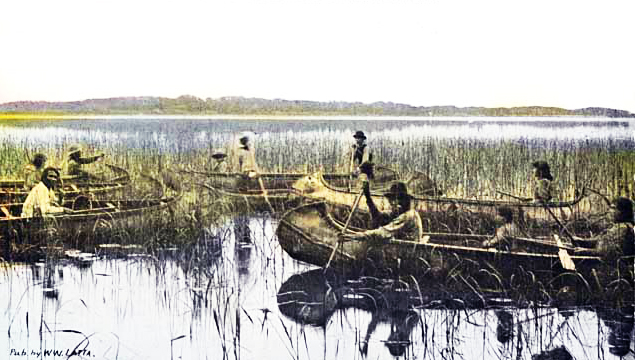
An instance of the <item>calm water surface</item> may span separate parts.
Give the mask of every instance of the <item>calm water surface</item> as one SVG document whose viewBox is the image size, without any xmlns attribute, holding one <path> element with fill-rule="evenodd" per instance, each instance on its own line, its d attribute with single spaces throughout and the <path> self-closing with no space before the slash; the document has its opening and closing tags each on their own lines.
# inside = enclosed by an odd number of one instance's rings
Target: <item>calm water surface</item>
<svg viewBox="0 0 635 360">
<path fill-rule="evenodd" d="M 40 352 L 56 350 L 65 356 L 47 356 L 43 358 L 65 358 L 69 354 L 82 355 L 74 358 L 117 359 L 361 359 L 360 346 L 374 315 L 363 307 L 352 306 L 328 310 L 322 326 L 303 324 L 279 308 L 281 286 L 296 274 L 307 274 L 313 268 L 291 259 L 281 250 L 274 235 L 276 223 L 267 218 L 251 218 L 248 225 L 251 242 L 235 241 L 234 233 L 246 229 L 231 223 L 223 230 L 226 237 L 222 244 L 215 244 L 213 236 L 202 240 L 200 257 L 205 260 L 177 261 L 170 250 L 158 257 L 134 256 L 124 259 L 99 259 L 86 268 L 67 263 L 49 267 L 45 264 L 4 266 L 0 271 L 0 310 L 3 314 L 0 324 L 0 356 L 12 359 L 37 359 Z M 530 359 L 533 353 L 563 345 L 578 359 L 618 359 L 611 352 L 618 337 L 632 349 L 632 311 L 630 324 L 615 326 L 623 323 L 589 309 L 561 310 L 551 308 L 523 309 L 503 307 L 511 320 L 501 333 L 502 318 L 500 311 L 467 309 L 409 309 L 404 307 L 403 312 L 410 320 L 409 326 L 404 323 L 405 318 L 390 310 L 376 313 L 377 326 L 369 336 L 368 359 L 394 359 L 387 341 L 396 330 L 405 329 L 404 359 Z M 313 296 L 311 287 L 299 289 L 301 296 Z M 309 305 L 304 312 L 322 308 Z M 421 288 L 421 296 L 426 297 L 426 290 Z"/>
</svg>

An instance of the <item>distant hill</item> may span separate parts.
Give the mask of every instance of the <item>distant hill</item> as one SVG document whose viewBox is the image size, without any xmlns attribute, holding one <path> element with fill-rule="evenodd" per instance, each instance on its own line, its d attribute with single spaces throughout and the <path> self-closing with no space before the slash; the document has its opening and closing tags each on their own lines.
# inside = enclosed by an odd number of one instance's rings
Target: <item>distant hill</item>
<svg viewBox="0 0 635 360">
<path fill-rule="evenodd" d="M 82 115 L 153 114 L 177 115 L 181 114 L 200 115 L 221 115 L 225 114 L 248 115 L 349 115 L 372 116 L 390 115 L 395 116 L 583 116 L 616 118 L 635 117 L 635 115 L 627 111 L 595 107 L 571 110 L 559 108 L 534 106 L 528 107 L 497 108 L 441 106 L 414 106 L 389 102 L 377 102 L 369 104 L 358 102 L 322 102 L 298 100 L 267 99 L 236 97 L 208 98 L 204 100 L 190 95 L 185 95 L 174 99 L 161 97 L 123 97 L 66 102 L 23 101 L 0 104 L 0 113 L 17 114 L 21 113 Z"/>
</svg>

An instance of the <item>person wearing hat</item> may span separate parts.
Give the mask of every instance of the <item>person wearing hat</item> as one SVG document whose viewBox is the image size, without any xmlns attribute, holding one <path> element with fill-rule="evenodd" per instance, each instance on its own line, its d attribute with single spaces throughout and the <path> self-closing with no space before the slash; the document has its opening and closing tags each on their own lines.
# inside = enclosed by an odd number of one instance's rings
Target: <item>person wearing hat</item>
<svg viewBox="0 0 635 360">
<path fill-rule="evenodd" d="M 259 173 L 255 158 L 255 150 L 250 141 L 251 139 L 251 133 L 244 132 L 239 136 L 237 145 L 234 156 L 233 165 L 237 167 L 237 171 L 242 175 L 238 178 L 237 187 L 240 189 L 246 189 L 254 185 L 251 179 L 255 179 Z"/>
<path fill-rule="evenodd" d="M 36 153 L 30 163 L 26 165 L 24 170 L 25 178 L 24 187 L 30 190 L 40 182 L 42 177 L 42 173 L 44 168 L 47 161 L 47 156 L 41 153 Z"/>
<path fill-rule="evenodd" d="M 573 237 L 574 245 L 581 247 L 575 249 L 575 253 L 581 253 L 601 256 L 605 259 L 614 261 L 623 256 L 630 256 L 635 255 L 635 234 L 633 229 L 634 221 L 633 202 L 629 199 L 624 197 L 620 197 L 613 200 L 610 210 L 608 214 L 613 224 L 607 231 L 592 238 L 582 238 L 575 236 Z"/>
<path fill-rule="evenodd" d="M 372 162 L 372 154 L 366 142 L 366 137 L 363 131 L 356 131 L 353 136 L 356 142 L 352 145 L 351 149 L 350 156 L 349 172 L 355 176 L 359 176 L 361 172 L 360 166 L 363 164 Z M 372 172 L 367 174 L 367 176 L 372 179 Z"/>
<path fill-rule="evenodd" d="M 225 171 L 227 166 L 225 159 L 227 158 L 227 154 L 225 153 L 223 149 L 215 149 L 211 156 L 215 163 L 213 163 L 212 172 L 218 172 Z"/>
<path fill-rule="evenodd" d="M 63 167 L 64 171 L 67 175 L 78 176 L 82 178 L 89 178 L 89 173 L 82 170 L 82 165 L 89 164 L 104 158 L 105 154 L 103 153 L 95 156 L 89 157 L 81 157 L 81 147 L 78 145 L 74 145 L 69 148 L 69 150 L 67 154 L 67 158 Z"/>
<path fill-rule="evenodd" d="M 363 192 L 366 202 L 371 214 L 371 229 L 357 234 L 345 234 L 344 238 L 350 240 L 365 240 L 370 239 L 385 242 L 393 238 L 406 239 L 423 239 L 423 230 L 422 221 L 416 210 L 411 208 L 411 197 L 408 193 L 405 183 L 400 181 L 393 181 L 388 191 L 383 195 L 388 199 L 390 206 L 390 210 L 385 212 L 379 211 L 374 202 L 370 193 L 369 181 L 362 181 Z"/>
<path fill-rule="evenodd" d="M 536 180 L 534 190 L 534 202 L 547 202 L 551 200 L 554 192 L 553 185 L 553 181 L 554 179 L 550 172 L 550 168 L 547 162 L 543 161 L 536 161 L 531 164 L 535 170 L 534 175 Z"/>
<path fill-rule="evenodd" d="M 21 216 L 29 218 L 34 217 L 57 213 L 72 213 L 72 210 L 64 207 L 57 206 L 56 201 L 55 190 L 59 184 L 60 178 L 60 173 L 56 168 L 48 167 L 43 170 L 41 180 L 29 193 L 23 205 Z"/>
</svg>

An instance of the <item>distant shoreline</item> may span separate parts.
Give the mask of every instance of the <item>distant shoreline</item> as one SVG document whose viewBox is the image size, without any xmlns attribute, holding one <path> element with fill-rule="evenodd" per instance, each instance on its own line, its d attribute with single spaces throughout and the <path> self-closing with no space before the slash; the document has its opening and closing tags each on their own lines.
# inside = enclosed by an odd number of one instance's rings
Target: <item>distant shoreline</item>
<svg viewBox="0 0 635 360">
<path fill-rule="evenodd" d="M 279 120 L 286 121 L 290 120 L 353 121 L 436 121 L 483 122 L 551 122 L 555 121 L 580 122 L 614 122 L 633 121 L 633 118 L 621 117 L 568 115 L 550 116 L 409 116 L 387 115 L 379 116 L 357 115 L 239 115 L 235 114 L 217 115 L 190 115 L 186 114 L 170 115 L 128 114 L 106 115 L 56 115 L 34 114 L 0 114 L 0 121 L 7 120 L 84 120 L 121 120 L 130 119 L 149 120 L 153 119 L 160 120 L 180 120 L 184 119 L 193 120 L 263 120 L 272 121 Z"/>
</svg>

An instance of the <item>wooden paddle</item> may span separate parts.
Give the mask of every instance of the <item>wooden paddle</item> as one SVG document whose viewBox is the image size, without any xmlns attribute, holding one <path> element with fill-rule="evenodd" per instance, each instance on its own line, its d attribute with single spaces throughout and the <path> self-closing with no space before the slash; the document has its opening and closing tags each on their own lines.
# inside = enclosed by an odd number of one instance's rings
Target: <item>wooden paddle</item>
<svg viewBox="0 0 635 360">
<path fill-rule="evenodd" d="M 571 258 L 566 249 L 563 248 L 563 244 L 559 237 L 555 234 L 554 234 L 559 250 L 558 254 L 562 265 L 564 269 L 569 270 L 576 271 L 575 265 Z M 569 231 L 559 220 L 547 205 L 543 203 L 543 206 L 554 220 L 563 230 L 573 243 L 574 239 L 573 235 Z"/>
<path fill-rule="evenodd" d="M 274 209 L 272 205 L 269 200 L 267 191 L 264 185 L 262 178 L 257 174 L 256 176 L 258 177 L 258 182 L 261 188 L 262 192 L 264 196 L 265 201 L 268 205 L 273 215 L 274 212 L 275 213 Z"/>
<path fill-rule="evenodd" d="M 533 200 L 534 199 L 530 198 L 521 197 L 508 193 L 497 190 L 496 191 L 496 192 L 502 195 L 510 197 L 521 201 L 526 202 Z"/>
<path fill-rule="evenodd" d="M 358 207 L 359 203 L 364 192 L 364 186 L 362 186 L 362 189 L 357 197 L 355 201 L 352 209 L 342 230 L 342 236 L 346 231 L 355 212 Z M 326 271 L 330 265 L 331 262 L 338 248 L 342 242 L 342 240 L 338 240 L 331 254 L 327 263 L 324 268 L 324 271 Z"/>
</svg>

